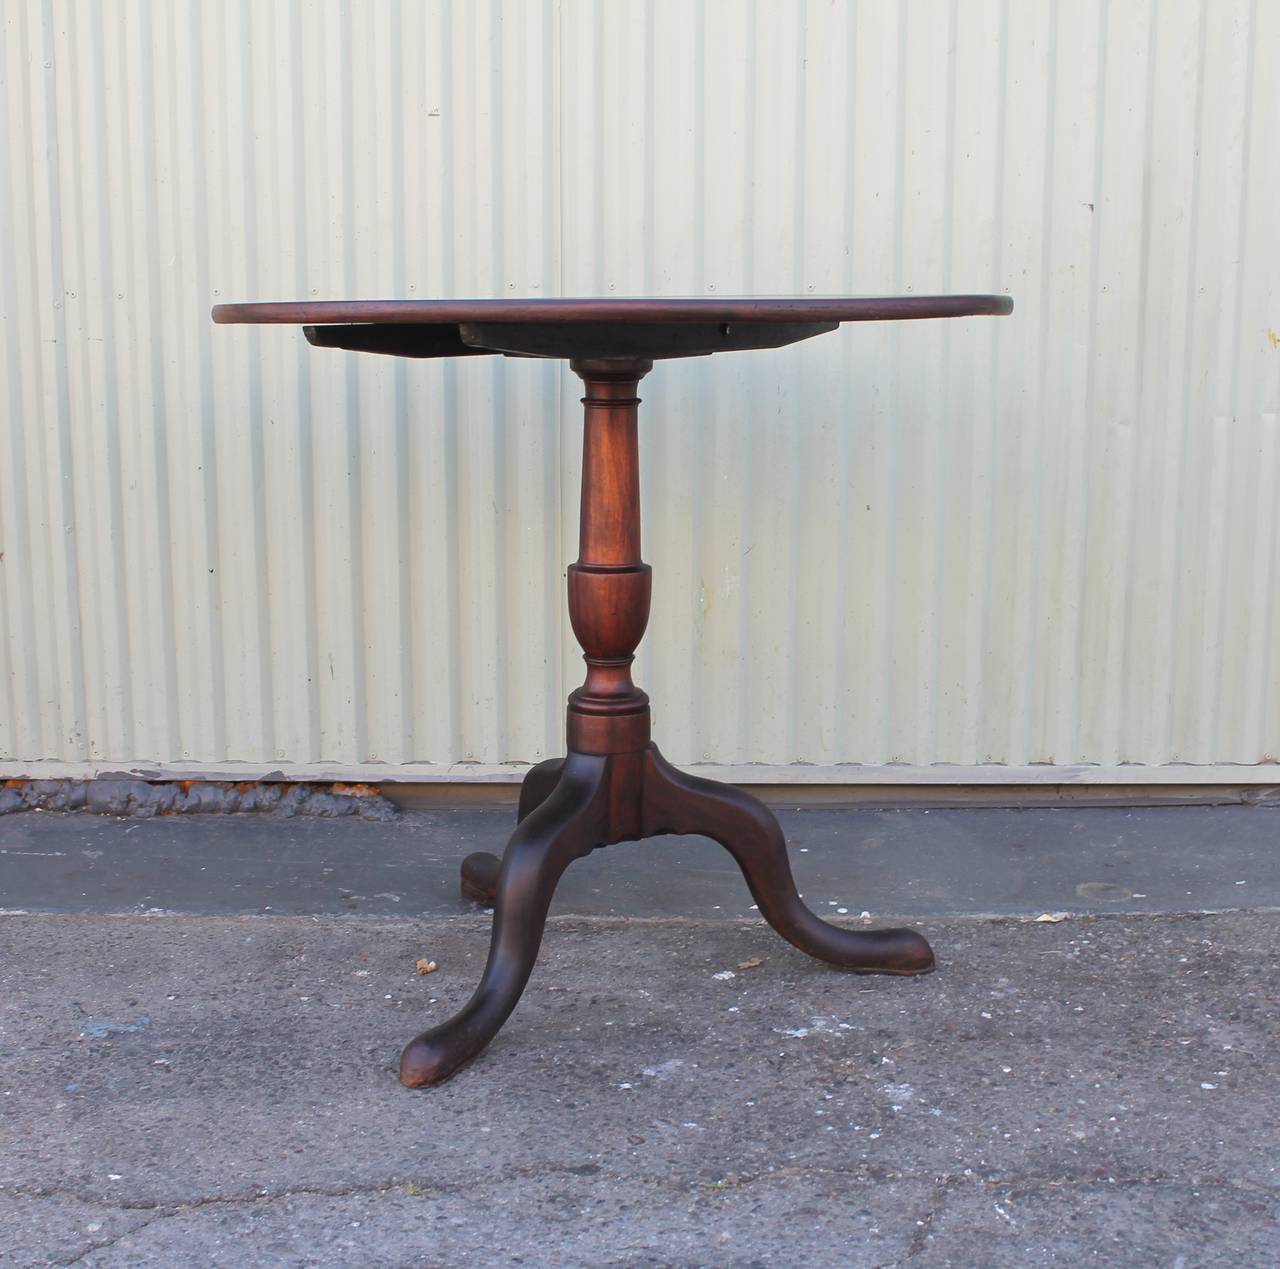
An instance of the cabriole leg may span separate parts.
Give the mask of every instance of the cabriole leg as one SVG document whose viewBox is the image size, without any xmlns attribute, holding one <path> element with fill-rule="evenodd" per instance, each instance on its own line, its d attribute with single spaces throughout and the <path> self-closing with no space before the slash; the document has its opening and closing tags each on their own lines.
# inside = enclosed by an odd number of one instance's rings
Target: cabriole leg
<svg viewBox="0 0 1280 1269">
<path fill-rule="evenodd" d="M 461 893 L 466 900 L 488 907 L 493 906 L 502 861 L 498 856 L 489 852 L 474 852 L 465 858 L 461 866 Z M 547 759 L 530 768 L 522 782 L 517 815 L 517 823 L 522 822 L 551 795 L 559 779 L 565 763 L 565 758 Z"/>
<path fill-rule="evenodd" d="M 860 973 L 919 975 L 935 969 L 934 955 L 927 941 L 917 932 L 903 928 L 868 931 L 850 931 L 823 921 L 802 902 L 792 876 L 785 839 L 776 819 L 760 801 L 741 790 L 680 772 L 663 759 L 655 747 L 650 745 L 645 773 L 643 817 L 645 837 L 665 833 L 704 835 L 717 841 L 733 855 L 763 916 L 780 935 L 811 956 Z"/>
<path fill-rule="evenodd" d="M 559 779 L 566 760 L 562 758 L 551 758 L 538 763 L 529 769 L 522 782 L 518 805 L 517 822 L 522 821 L 545 800 L 549 797 Z"/>
<path fill-rule="evenodd" d="M 554 889 L 566 866 L 604 841 L 608 825 L 607 758 L 574 753 L 565 762 L 562 776 L 553 793 L 517 827 L 506 849 L 497 879 L 490 953 L 480 982 L 469 1002 L 452 1019 L 419 1035 L 406 1046 L 401 1057 L 400 1077 L 405 1086 L 414 1087 L 442 1082 L 477 1056 L 499 1030 L 519 1000 L 535 963 Z"/>
</svg>

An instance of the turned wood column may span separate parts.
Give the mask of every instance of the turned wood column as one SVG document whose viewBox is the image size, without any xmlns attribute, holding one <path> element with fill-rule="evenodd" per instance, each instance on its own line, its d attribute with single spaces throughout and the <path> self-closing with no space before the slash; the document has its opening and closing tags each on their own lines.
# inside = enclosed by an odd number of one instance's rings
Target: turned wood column
<svg viewBox="0 0 1280 1269">
<path fill-rule="evenodd" d="M 571 366 L 585 383 L 579 557 L 568 569 L 568 606 L 573 630 L 585 654 L 586 682 L 569 696 L 567 736 L 569 750 L 594 754 L 622 754 L 640 751 L 650 742 L 649 697 L 631 681 L 632 657 L 648 623 L 652 571 L 641 559 L 637 417 L 639 380 L 652 368 L 652 361 L 637 359 L 575 359 Z"/>
</svg>

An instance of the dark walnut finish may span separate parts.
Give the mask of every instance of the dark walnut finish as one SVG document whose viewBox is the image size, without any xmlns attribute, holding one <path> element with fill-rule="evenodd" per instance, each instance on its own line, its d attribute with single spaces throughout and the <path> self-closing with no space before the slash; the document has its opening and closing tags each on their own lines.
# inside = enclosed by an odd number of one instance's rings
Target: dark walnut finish
<svg viewBox="0 0 1280 1269">
<path fill-rule="evenodd" d="M 533 970 L 555 886 L 568 864 L 602 846 L 668 834 L 706 835 L 723 845 L 735 858 L 762 915 L 789 943 L 817 958 L 857 973 L 919 975 L 934 969 L 933 952 L 924 937 L 909 929 L 847 930 L 822 921 L 800 900 L 778 821 L 757 799 L 738 789 L 684 774 L 667 763 L 651 740 L 649 698 L 632 681 L 631 665 L 650 613 L 651 573 L 641 558 L 637 387 L 656 359 L 786 345 L 831 330 L 842 321 L 1007 314 L 1013 306 L 1003 295 L 858 299 L 400 301 L 226 305 L 214 309 L 215 322 L 301 322 L 312 344 L 411 357 L 501 354 L 568 358 L 586 388 L 579 555 L 568 571 L 569 614 L 586 663 L 586 681 L 568 698 L 566 758 L 544 761 L 528 771 L 521 789 L 517 827 L 502 857 L 473 853 L 462 864 L 462 894 L 495 909 L 491 948 L 481 980 L 468 1004 L 454 1017 L 410 1040 L 401 1057 L 400 1079 L 410 1087 L 441 1083 L 481 1053 L 514 1009 Z"/>
</svg>

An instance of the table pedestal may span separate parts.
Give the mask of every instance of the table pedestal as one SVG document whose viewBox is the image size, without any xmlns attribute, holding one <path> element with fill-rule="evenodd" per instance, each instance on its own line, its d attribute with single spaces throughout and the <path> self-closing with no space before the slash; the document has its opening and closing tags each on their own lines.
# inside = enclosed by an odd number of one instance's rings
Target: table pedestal
<svg viewBox="0 0 1280 1269">
<path fill-rule="evenodd" d="M 572 367 L 586 383 L 579 559 L 569 569 L 569 613 L 587 665 L 586 681 L 568 698 L 567 757 L 541 763 L 529 770 L 521 789 L 517 827 L 501 860 L 488 853 L 471 854 L 462 865 L 462 894 L 495 908 L 491 948 L 480 984 L 459 1014 L 413 1039 L 401 1054 L 400 1079 L 410 1087 L 441 1083 L 481 1053 L 514 1009 L 533 970 L 554 889 L 568 864 L 601 846 L 667 834 L 694 834 L 714 838 L 734 855 L 763 917 L 788 941 L 812 956 L 858 973 L 923 974 L 935 967 L 928 941 L 912 930 L 849 931 L 824 922 L 803 904 L 792 876 L 785 841 L 775 816 L 756 799 L 740 790 L 682 773 L 667 764 L 651 741 L 648 697 L 632 682 L 630 666 L 649 618 L 650 568 L 640 558 L 639 470 L 637 440 L 637 386 L 652 361 L 622 357 L 573 360 Z"/>
</svg>

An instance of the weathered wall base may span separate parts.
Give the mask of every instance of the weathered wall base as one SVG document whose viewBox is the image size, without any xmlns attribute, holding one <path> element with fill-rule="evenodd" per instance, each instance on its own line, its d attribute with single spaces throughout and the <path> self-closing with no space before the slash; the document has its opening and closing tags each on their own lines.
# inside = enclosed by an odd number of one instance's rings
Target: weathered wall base
<svg viewBox="0 0 1280 1269">
<path fill-rule="evenodd" d="M 392 820 L 402 811 L 488 806 L 516 806 L 523 768 L 509 768 L 487 778 L 426 780 L 407 778 L 353 784 L 333 781 L 282 780 L 278 775 L 234 781 L 207 779 L 170 780 L 113 774 L 42 779 L 15 778 L 0 783 L 0 815 L 26 810 L 75 811 L 142 818 L 160 815 L 266 813 L 278 816 L 355 816 L 367 820 Z M 1280 782 L 1268 784 L 1248 782 L 1010 783 L 784 782 L 749 778 L 752 769 L 735 768 L 728 782 L 748 789 L 772 807 L 853 807 L 908 808 L 1098 806 L 1280 805 Z"/>
<path fill-rule="evenodd" d="M 26 811 L 82 812 L 132 818 L 193 814 L 267 814 L 285 818 L 300 816 L 342 817 L 355 816 L 367 820 L 384 821 L 397 819 L 399 812 L 395 804 L 368 785 L 317 784 L 266 782 L 159 781 L 102 778 L 86 779 L 8 780 L 0 788 L 0 815 Z"/>
</svg>

